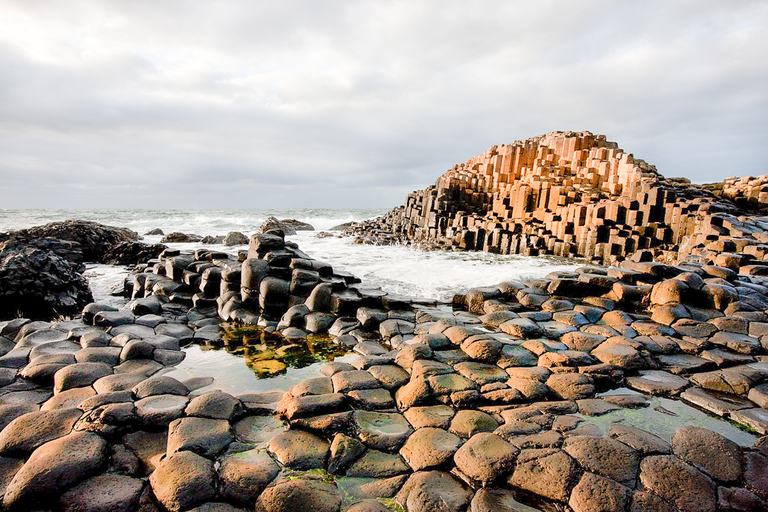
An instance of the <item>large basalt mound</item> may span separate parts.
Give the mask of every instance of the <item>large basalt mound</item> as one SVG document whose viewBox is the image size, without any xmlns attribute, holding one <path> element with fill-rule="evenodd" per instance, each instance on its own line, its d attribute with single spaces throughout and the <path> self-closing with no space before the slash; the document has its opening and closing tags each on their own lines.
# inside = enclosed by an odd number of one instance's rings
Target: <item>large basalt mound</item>
<svg viewBox="0 0 768 512">
<path fill-rule="evenodd" d="M 759 220 L 735 217 L 743 213 L 729 199 L 756 205 L 768 202 L 768 192 L 763 193 L 763 178 L 727 181 L 723 186 L 694 186 L 686 179 L 666 179 L 657 173 L 655 167 L 625 152 L 604 136 L 583 132 L 553 132 L 546 135 L 491 148 L 486 152 L 452 168 L 426 189 L 409 194 L 406 203 L 378 219 L 362 223 L 346 231 L 365 243 L 408 243 L 428 247 L 486 251 L 504 254 L 579 256 L 603 263 L 619 261 L 640 250 L 673 251 L 713 240 L 724 234 L 735 236 L 765 229 Z"/>
</svg>

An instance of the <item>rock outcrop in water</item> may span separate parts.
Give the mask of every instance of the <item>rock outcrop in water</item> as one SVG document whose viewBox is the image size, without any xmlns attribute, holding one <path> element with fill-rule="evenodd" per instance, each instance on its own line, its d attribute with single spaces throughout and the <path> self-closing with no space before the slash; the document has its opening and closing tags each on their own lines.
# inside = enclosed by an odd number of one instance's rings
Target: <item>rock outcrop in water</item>
<svg viewBox="0 0 768 512">
<path fill-rule="evenodd" d="M 651 165 L 626 153 L 603 136 L 584 132 L 553 132 L 542 136 L 492 148 L 445 173 L 434 185 L 408 195 L 405 205 L 396 208 L 381 218 L 359 224 L 346 231 L 365 243 L 406 243 L 435 248 L 481 250 L 503 254 L 576 256 L 607 264 L 622 260 L 640 250 L 650 249 L 662 257 L 676 257 L 677 252 L 690 252 L 724 235 L 739 237 L 763 232 L 768 225 L 765 220 L 744 214 L 737 206 L 763 207 L 768 203 L 768 178 L 732 179 L 719 185 L 695 186 L 685 179 L 666 179 Z"/>
<path fill-rule="evenodd" d="M 52 223 L 42 226 L 0 234 L 0 317 L 24 316 L 47 319 L 52 317 L 77 315 L 84 306 L 93 300 L 87 281 L 82 275 L 85 268 L 84 262 L 94 262 L 116 264 L 134 264 L 157 255 L 166 247 L 161 245 L 149 245 L 138 241 L 138 235 L 131 230 L 85 221 L 66 221 Z"/>
</svg>

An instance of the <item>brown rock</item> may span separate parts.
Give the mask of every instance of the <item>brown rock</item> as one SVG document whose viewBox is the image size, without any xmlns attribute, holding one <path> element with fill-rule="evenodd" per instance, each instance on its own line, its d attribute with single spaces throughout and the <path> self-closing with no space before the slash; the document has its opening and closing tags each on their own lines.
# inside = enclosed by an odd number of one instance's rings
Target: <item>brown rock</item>
<svg viewBox="0 0 768 512">
<path fill-rule="evenodd" d="M 715 485 L 708 477 L 696 469 L 669 455 L 655 455 L 645 458 L 640 465 L 640 480 L 643 486 L 673 504 L 682 512 L 713 512 L 716 508 L 716 500 Z"/>
</svg>

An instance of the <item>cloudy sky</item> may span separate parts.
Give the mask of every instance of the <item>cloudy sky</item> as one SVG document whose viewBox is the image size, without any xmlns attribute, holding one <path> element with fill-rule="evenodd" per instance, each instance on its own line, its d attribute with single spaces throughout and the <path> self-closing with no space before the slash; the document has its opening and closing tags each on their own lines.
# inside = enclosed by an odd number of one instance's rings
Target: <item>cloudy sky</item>
<svg viewBox="0 0 768 512">
<path fill-rule="evenodd" d="M 557 130 L 585 130 L 605 134 L 627 151 L 656 165 L 665 176 L 687 176 L 695 182 L 719 181 L 725 177 L 768 173 L 768 2 L 689 0 L 642 1 L 383 1 L 93 1 L 2 0 L 0 14 L 0 208 L 197 208 L 390 207 L 402 203 L 406 192 L 429 185 L 448 168 L 493 146 Z"/>
</svg>

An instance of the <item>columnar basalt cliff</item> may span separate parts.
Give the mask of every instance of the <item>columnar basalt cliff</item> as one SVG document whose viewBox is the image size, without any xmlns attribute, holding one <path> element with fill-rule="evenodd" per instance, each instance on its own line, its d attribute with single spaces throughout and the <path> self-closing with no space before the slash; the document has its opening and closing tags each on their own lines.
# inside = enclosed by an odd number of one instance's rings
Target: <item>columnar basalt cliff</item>
<svg viewBox="0 0 768 512">
<path fill-rule="evenodd" d="M 762 231 L 765 226 L 744 225 L 736 216 L 742 213 L 728 198 L 741 198 L 754 206 L 767 203 L 768 192 L 762 192 L 763 180 L 748 181 L 749 191 L 737 180 L 707 187 L 693 186 L 687 179 L 666 179 L 657 173 L 655 167 L 625 152 L 604 136 L 583 132 L 552 132 L 546 135 L 491 148 L 486 152 L 452 168 L 426 189 L 409 194 L 406 203 L 379 219 L 354 226 L 346 233 L 357 235 L 362 243 L 410 243 L 423 246 L 487 251 L 505 254 L 579 256 L 603 263 L 619 261 L 640 250 L 677 251 L 684 245 L 688 253 L 692 247 L 726 234 L 740 236 L 747 232 Z"/>
</svg>

